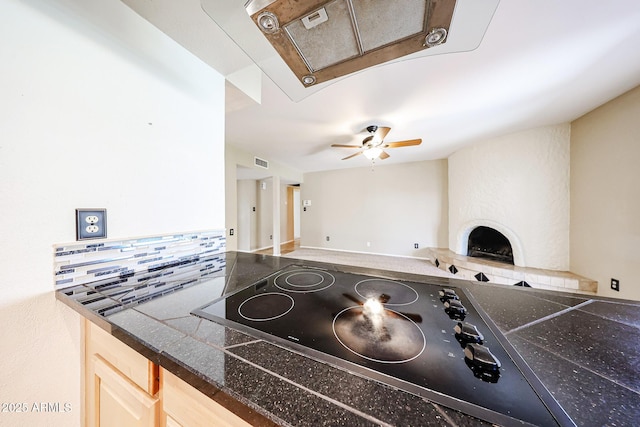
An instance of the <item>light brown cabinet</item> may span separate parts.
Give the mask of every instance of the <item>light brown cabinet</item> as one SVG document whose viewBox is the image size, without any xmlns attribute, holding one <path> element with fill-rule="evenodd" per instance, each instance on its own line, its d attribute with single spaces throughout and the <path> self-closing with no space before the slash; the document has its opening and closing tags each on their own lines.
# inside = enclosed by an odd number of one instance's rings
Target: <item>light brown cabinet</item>
<svg viewBox="0 0 640 427">
<path fill-rule="evenodd" d="M 158 397 L 158 368 L 148 360 L 91 322 L 85 320 L 85 423 L 86 427 L 137 426 L 153 427 L 159 425 L 160 413 L 160 401 Z"/>
<path fill-rule="evenodd" d="M 171 373 L 159 367 L 88 320 L 85 320 L 85 362 L 84 366 L 85 392 L 85 427 L 119 427 L 123 426 L 168 427 L 225 426 L 234 427 L 247 427 L 251 425 L 219 404 Z"/>
<path fill-rule="evenodd" d="M 129 426 L 152 427 L 158 425 L 158 414 L 159 400 L 155 397 L 148 394 L 129 379 L 124 376 L 100 357 L 96 355 L 91 362 L 90 373 L 93 378 L 93 383 L 91 401 L 92 410 L 90 415 L 91 421 L 86 424 L 102 427 L 112 427 Z"/>
<path fill-rule="evenodd" d="M 161 369 L 161 392 L 163 408 L 163 415 L 166 427 L 220 426 L 249 427 L 250 424 L 226 409 L 221 405 L 203 394 L 166 370 Z"/>
</svg>

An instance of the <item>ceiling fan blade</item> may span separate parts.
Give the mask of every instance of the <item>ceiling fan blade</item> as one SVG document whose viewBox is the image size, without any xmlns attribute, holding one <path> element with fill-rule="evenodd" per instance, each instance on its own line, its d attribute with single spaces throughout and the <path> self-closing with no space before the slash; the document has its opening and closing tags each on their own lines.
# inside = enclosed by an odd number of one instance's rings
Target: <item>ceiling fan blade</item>
<svg viewBox="0 0 640 427">
<path fill-rule="evenodd" d="M 387 153 L 383 151 L 382 151 L 379 157 L 379 159 L 383 160 L 391 156 Z"/>
<path fill-rule="evenodd" d="M 356 156 L 362 153 L 362 150 L 359 151 L 353 154 L 342 159 L 342 160 L 346 160 Z"/>
<path fill-rule="evenodd" d="M 373 135 L 373 141 L 371 141 L 375 144 L 378 144 L 382 142 L 391 129 L 390 127 L 378 127 L 374 134 Z"/>
<path fill-rule="evenodd" d="M 336 147 L 353 148 L 362 148 L 362 146 L 360 145 L 354 145 L 336 144 L 332 144 L 331 147 Z"/>
<path fill-rule="evenodd" d="M 389 143 L 385 145 L 385 148 L 396 148 L 400 147 L 411 146 L 420 145 L 422 141 L 421 139 L 414 139 L 412 140 L 408 140 Z"/>
</svg>

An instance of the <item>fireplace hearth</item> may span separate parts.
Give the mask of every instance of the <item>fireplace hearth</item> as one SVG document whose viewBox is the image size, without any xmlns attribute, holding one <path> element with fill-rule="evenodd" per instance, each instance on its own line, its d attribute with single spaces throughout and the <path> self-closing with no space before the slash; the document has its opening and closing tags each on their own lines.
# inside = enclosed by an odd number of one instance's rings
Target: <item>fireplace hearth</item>
<svg viewBox="0 0 640 427">
<path fill-rule="evenodd" d="M 505 263 L 513 265 L 514 263 L 512 247 L 508 239 L 503 234 L 492 228 L 484 226 L 477 227 L 469 234 L 467 252 L 467 256 L 483 258 Z"/>
</svg>

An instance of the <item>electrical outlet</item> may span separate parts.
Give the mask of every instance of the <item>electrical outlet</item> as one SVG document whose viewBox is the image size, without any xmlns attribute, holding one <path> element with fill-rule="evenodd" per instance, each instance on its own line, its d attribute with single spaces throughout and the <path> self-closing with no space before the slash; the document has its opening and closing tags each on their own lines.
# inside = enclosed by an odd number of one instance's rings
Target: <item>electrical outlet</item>
<svg viewBox="0 0 640 427">
<path fill-rule="evenodd" d="M 330 236 L 326 236 L 326 241 L 330 241 Z"/>
<path fill-rule="evenodd" d="M 414 249 L 418 249 L 419 248 L 419 244 L 418 243 L 414 243 Z"/>
<path fill-rule="evenodd" d="M 619 291 L 619 280 L 612 278 L 611 279 L 611 285 L 610 285 L 612 290 Z"/>
<path fill-rule="evenodd" d="M 98 239 L 107 237 L 106 218 L 106 209 L 76 209 L 76 240 Z"/>
</svg>

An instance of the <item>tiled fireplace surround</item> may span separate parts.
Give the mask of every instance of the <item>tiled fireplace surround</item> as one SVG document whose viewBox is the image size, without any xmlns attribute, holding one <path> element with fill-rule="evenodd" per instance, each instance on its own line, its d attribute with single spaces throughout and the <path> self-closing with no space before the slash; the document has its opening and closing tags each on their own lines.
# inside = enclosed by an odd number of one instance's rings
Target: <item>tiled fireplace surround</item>
<svg viewBox="0 0 640 427">
<path fill-rule="evenodd" d="M 452 273 L 461 279 L 475 281 L 486 281 L 494 284 L 524 286 L 568 292 L 590 293 L 595 294 L 597 290 L 597 282 L 570 272 L 516 266 L 484 259 L 459 255 L 447 249 L 435 248 L 429 248 L 430 260 L 439 268 Z"/>
</svg>

